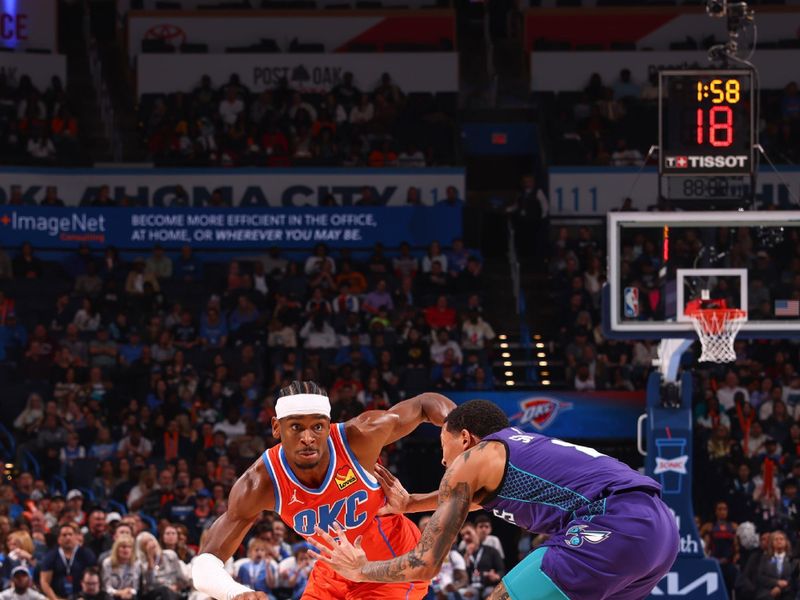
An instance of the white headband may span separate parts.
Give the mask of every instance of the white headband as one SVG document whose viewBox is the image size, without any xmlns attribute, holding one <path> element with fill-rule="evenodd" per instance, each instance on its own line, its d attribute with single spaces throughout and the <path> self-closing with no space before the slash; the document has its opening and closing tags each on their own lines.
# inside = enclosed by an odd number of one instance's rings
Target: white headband
<svg viewBox="0 0 800 600">
<path fill-rule="evenodd" d="M 328 397 L 323 395 L 315 394 L 294 394 L 294 395 L 279 397 L 276 403 L 276 415 L 278 419 L 290 416 L 299 415 L 323 415 L 330 419 L 331 405 Z"/>
</svg>

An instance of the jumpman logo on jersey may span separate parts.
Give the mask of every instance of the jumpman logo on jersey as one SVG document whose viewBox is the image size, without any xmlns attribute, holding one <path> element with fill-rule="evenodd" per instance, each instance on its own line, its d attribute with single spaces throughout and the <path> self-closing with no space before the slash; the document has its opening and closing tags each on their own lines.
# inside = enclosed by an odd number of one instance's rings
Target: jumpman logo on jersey
<svg viewBox="0 0 800 600">
<path fill-rule="evenodd" d="M 297 490 L 295 489 L 294 488 L 292 497 L 290 500 L 289 505 L 293 504 L 294 503 L 302 503 L 297 497 Z"/>
</svg>

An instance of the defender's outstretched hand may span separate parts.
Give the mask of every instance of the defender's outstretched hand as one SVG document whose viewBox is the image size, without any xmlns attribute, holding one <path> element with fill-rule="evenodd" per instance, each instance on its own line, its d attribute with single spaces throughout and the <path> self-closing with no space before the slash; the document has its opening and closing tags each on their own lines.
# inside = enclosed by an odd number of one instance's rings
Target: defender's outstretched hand
<svg viewBox="0 0 800 600">
<path fill-rule="evenodd" d="M 313 549 L 308 550 L 315 554 L 318 559 L 328 564 L 338 573 L 344 577 L 356 582 L 361 581 L 361 569 L 369 561 L 361 547 L 361 535 L 355 541 L 355 545 L 351 544 L 347 538 L 343 529 L 336 523 L 332 526 L 338 540 L 316 527 L 316 534 L 325 542 L 326 546 L 320 545 L 319 553 Z"/>
<path fill-rule="evenodd" d="M 409 500 L 409 494 L 397 478 L 386 468 L 380 464 L 376 464 L 375 469 L 375 475 L 386 497 L 386 504 L 379 509 L 378 516 L 382 516 L 394 514 L 402 514 L 406 512 Z"/>
</svg>

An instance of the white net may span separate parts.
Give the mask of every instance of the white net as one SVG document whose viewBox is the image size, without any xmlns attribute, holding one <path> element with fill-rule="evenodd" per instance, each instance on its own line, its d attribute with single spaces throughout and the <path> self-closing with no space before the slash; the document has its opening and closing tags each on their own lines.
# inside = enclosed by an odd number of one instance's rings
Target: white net
<svg viewBox="0 0 800 600">
<path fill-rule="evenodd" d="M 697 309 L 687 314 L 692 320 L 695 329 L 701 342 L 702 350 L 699 360 L 703 362 L 711 362 L 722 363 L 735 361 L 736 357 L 734 347 L 735 338 L 742 325 L 747 319 L 746 311 L 738 309 Z"/>
</svg>

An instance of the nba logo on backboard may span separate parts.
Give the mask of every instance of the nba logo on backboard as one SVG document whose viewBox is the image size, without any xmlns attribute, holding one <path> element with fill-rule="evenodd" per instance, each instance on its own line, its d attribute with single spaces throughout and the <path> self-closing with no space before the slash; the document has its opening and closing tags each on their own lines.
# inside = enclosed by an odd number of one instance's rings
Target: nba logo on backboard
<svg viewBox="0 0 800 600">
<path fill-rule="evenodd" d="M 524 400 L 519 403 L 522 411 L 518 425 L 523 426 L 530 422 L 537 430 L 541 431 L 547 428 L 555 419 L 561 410 L 568 410 L 572 408 L 572 404 L 568 402 L 561 402 L 552 398 L 546 397 L 536 397 Z"/>
<path fill-rule="evenodd" d="M 627 318 L 639 318 L 639 291 L 638 287 L 626 287 L 624 290 L 624 316 Z"/>
</svg>

